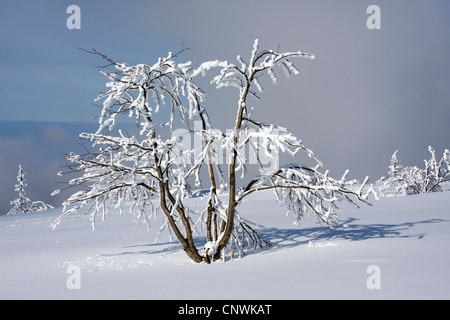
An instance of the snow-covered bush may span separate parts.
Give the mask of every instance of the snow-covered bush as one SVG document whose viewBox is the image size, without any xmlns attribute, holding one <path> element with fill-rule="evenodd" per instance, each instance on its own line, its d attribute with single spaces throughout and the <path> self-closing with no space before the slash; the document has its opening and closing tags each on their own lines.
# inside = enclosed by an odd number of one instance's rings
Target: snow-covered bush
<svg viewBox="0 0 450 320">
<path fill-rule="evenodd" d="M 431 155 L 430 160 L 424 160 L 425 164 L 425 168 L 421 169 L 415 166 L 408 166 L 404 167 L 400 165 L 397 156 L 398 149 L 391 157 L 391 162 L 389 169 L 388 176 L 380 178 L 376 183 L 379 195 L 384 196 L 402 196 L 412 194 L 426 193 L 443 191 L 443 185 L 450 181 L 450 154 L 448 149 L 445 150 L 439 163 L 436 158 L 435 151 L 430 145 L 428 149 Z"/>
<path fill-rule="evenodd" d="M 19 163 L 19 169 L 17 179 L 18 183 L 15 185 L 15 189 L 18 193 L 18 197 L 15 200 L 11 201 L 12 207 L 6 215 L 15 214 L 19 214 L 29 212 L 35 212 L 47 210 L 54 208 L 52 206 L 41 201 L 36 201 L 34 202 L 29 199 L 26 195 L 25 189 L 27 185 L 25 177 L 25 173 L 22 166 Z"/>
<path fill-rule="evenodd" d="M 64 213 L 52 225 L 56 227 L 64 216 L 90 203 L 92 209 L 91 216 L 93 226 L 98 213 L 104 218 L 111 210 L 121 211 L 126 207 L 144 220 L 162 211 L 166 220 L 161 230 L 168 229 L 178 240 L 189 257 L 196 262 L 210 262 L 228 256 L 242 256 L 246 248 L 256 248 L 268 245 L 246 219 L 236 209 L 246 197 L 261 190 L 273 190 L 293 215 L 296 223 L 306 214 L 313 214 L 332 227 L 336 222 L 337 201 L 348 201 L 356 205 L 356 201 L 367 203 L 367 194 L 362 194 L 367 178 L 356 192 L 348 187 L 356 181 L 345 181 L 347 172 L 338 180 L 329 177 L 328 171 L 320 172 L 322 164 L 313 152 L 304 146 L 303 142 L 285 128 L 263 122 L 252 117 L 253 103 L 248 96 L 259 99 L 257 92 L 263 91 L 259 78 L 267 73 L 274 82 L 278 81 L 274 69 L 281 68 L 287 75 L 300 73 L 291 60 L 298 58 L 314 59 L 314 55 L 299 51 L 283 53 L 272 50 L 261 50 L 256 39 L 248 62 L 238 55 L 237 64 L 217 60 L 205 62 L 196 67 L 190 62 L 178 64 L 174 61 L 183 50 L 160 59 L 153 65 L 140 64 L 133 66 L 116 62 L 95 50 L 91 52 L 107 60 L 117 70 L 108 72 L 102 67 L 101 72 L 109 78 L 108 91 L 100 95 L 97 100 L 104 99 L 97 132 L 80 134 L 81 138 L 92 142 L 98 151 L 82 155 L 73 153 L 67 158 L 73 163 L 67 172 L 79 172 L 83 174 L 69 181 L 71 185 L 86 186 L 85 190 L 74 193 L 64 203 Z M 194 81 L 197 76 L 206 74 L 215 69 L 219 70 L 211 82 L 216 88 L 235 87 L 238 92 L 234 129 L 223 132 L 214 127 L 204 106 L 206 94 Z M 311 167 L 294 164 L 267 169 L 259 156 L 255 157 L 261 174 L 240 188 L 237 182 L 247 174 L 248 160 L 242 151 L 249 146 L 258 154 L 277 161 L 282 153 L 296 157 L 303 154 L 313 159 L 316 165 Z M 209 187 L 205 209 L 198 214 L 186 205 L 185 200 L 206 183 Z M 119 129 L 116 136 L 104 132 L 112 132 L 122 114 L 134 118 L 141 129 L 137 136 L 128 136 Z M 194 150 L 173 133 L 182 128 L 201 141 Z M 206 244 L 201 248 L 197 248 L 192 234 L 200 225 L 206 230 Z M 216 161 L 218 156 L 226 154 L 226 162 Z M 163 121 L 161 116 L 155 116 L 165 110 L 167 120 Z M 202 180 L 202 168 L 208 179 Z M 226 200 L 218 195 L 226 191 Z M 284 108 L 281 100 L 277 108 Z M 172 135 L 164 135 L 168 130 Z"/>
</svg>

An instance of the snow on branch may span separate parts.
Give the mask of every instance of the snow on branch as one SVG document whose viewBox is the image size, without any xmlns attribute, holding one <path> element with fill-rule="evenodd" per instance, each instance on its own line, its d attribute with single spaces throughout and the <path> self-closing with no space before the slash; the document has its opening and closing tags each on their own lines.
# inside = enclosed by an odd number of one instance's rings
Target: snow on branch
<svg viewBox="0 0 450 320">
<path fill-rule="evenodd" d="M 130 66 L 124 63 L 117 63 L 102 54 L 93 51 L 112 63 L 118 71 L 114 72 L 102 70 L 99 71 L 110 79 L 106 86 L 109 90 L 99 95 L 94 101 L 104 99 L 99 121 L 98 134 L 107 126 L 111 130 L 116 124 L 119 115 L 126 114 L 130 117 L 134 117 L 138 123 L 143 119 L 144 126 L 154 125 L 152 118 L 154 114 L 159 112 L 161 105 L 169 104 L 171 117 L 168 125 L 172 125 L 174 120 L 174 113 L 177 109 L 183 122 L 187 122 L 193 113 L 194 99 L 204 99 L 204 93 L 191 79 L 190 62 L 176 65 L 174 58 L 187 49 L 183 49 L 178 54 L 169 53 L 167 57 L 161 58 L 152 66 L 141 64 Z M 186 94 L 189 101 L 190 109 L 185 108 L 182 100 Z"/>
<path fill-rule="evenodd" d="M 336 211 L 339 209 L 336 202 L 347 201 L 358 207 L 356 200 L 360 201 L 368 205 L 371 205 L 368 199 L 369 194 L 375 192 L 371 188 L 364 196 L 362 193 L 368 181 L 367 177 L 356 192 L 350 188 L 359 182 L 356 180 L 346 181 L 345 178 L 349 171 L 346 171 L 340 180 L 336 180 L 328 176 L 328 170 L 322 175 L 317 169 L 294 164 L 284 166 L 273 172 L 263 175 L 258 178 L 251 181 L 247 186 L 241 190 L 237 201 L 239 202 L 247 196 L 255 192 L 273 189 L 278 200 L 288 208 L 288 214 L 292 212 L 294 219 L 294 224 L 298 225 L 304 214 L 313 214 L 318 217 L 321 221 L 332 227 L 338 223 Z"/>
<path fill-rule="evenodd" d="M 246 63 L 240 55 L 236 56 L 240 66 L 224 61 L 215 60 L 202 63 L 199 67 L 192 72 L 191 76 L 193 77 L 199 74 L 205 75 L 210 69 L 218 67 L 221 68 L 220 74 L 213 78 L 212 83 L 216 84 L 217 88 L 233 86 L 239 88 L 245 87 L 249 83 L 253 83 L 257 88 L 262 93 L 263 89 L 258 79 L 258 74 L 266 70 L 273 82 L 277 82 L 278 79 L 275 73 L 274 69 L 276 65 L 281 68 L 288 77 L 291 74 L 298 75 L 299 71 L 291 61 L 294 58 L 302 58 L 315 59 L 314 55 L 300 51 L 281 53 L 271 50 L 265 50 L 259 53 L 259 42 L 257 38 L 254 43 L 249 63 Z"/>
</svg>

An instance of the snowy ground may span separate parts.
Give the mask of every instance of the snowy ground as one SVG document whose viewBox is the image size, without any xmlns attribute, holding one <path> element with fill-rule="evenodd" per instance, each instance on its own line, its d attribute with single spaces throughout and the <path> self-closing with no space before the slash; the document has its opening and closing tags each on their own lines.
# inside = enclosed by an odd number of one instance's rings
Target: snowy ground
<svg viewBox="0 0 450 320">
<path fill-rule="evenodd" d="M 260 233 L 274 245 L 269 248 L 251 252 L 242 259 L 209 265 L 192 263 L 177 242 L 170 242 L 165 235 L 157 245 L 153 243 L 160 225 L 155 224 L 148 232 L 142 223 L 133 231 L 135 224 L 131 215 L 112 215 L 97 223 L 95 232 L 91 232 L 89 216 L 81 214 L 70 215 L 56 230 L 51 231 L 50 224 L 60 213 L 60 209 L 39 213 L 0 217 L 0 299 L 310 299 L 450 299 L 450 249 L 450 191 L 440 193 L 392 198 L 382 198 L 371 207 L 353 208 L 346 205 L 340 212 L 342 225 L 333 230 L 321 225 L 312 217 L 306 217 L 298 228 L 292 225 L 292 219 L 284 217 L 285 210 L 277 204 L 270 193 L 260 194 L 246 201 L 239 209 L 241 215 L 267 227 Z M 80 289 L 69 289 L 66 282 L 72 275 L 70 266 L 79 266 Z M 369 289 L 366 284 L 378 280 L 381 288 Z M 201 198 L 191 199 L 193 205 L 200 206 Z M 368 272 L 368 267 L 376 265 L 379 272 Z"/>
</svg>

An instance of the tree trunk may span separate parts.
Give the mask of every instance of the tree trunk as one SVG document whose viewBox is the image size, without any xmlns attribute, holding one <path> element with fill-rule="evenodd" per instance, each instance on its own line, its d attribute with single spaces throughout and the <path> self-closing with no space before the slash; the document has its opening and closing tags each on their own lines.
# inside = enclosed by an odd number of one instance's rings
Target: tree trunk
<svg viewBox="0 0 450 320">
<path fill-rule="evenodd" d="M 229 201 L 227 211 L 227 219 L 224 234 L 221 239 L 218 246 L 217 251 L 214 257 L 214 261 L 220 259 L 221 252 L 226 245 L 227 245 L 232 233 L 234 226 L 235 209 L 237 205 L 236 198 L 236 167 L 237 151 L 238 150 L 234 149 L 233 154 L 229 168 Z M 245 109 L 246 111 L 246 98 L 248 94 L 251 82 L 253 75 L 249 79 L 246 86 L 241 93 L 241 98 L 239 102 L 239 107 L 237 116 L 236 121 L 234 135 L 234 142 L 236 146 L 238 142 L 240 134 L 241 127 Z"/>
</svg>

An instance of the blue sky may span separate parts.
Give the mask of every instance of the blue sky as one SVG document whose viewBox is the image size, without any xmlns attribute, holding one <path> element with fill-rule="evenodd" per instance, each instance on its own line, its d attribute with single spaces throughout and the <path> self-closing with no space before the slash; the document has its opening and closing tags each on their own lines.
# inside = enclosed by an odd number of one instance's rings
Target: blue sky
<svg viewBox="0 0 450 320">
<path fill-rule="evenodd" d="M 18 163 L 22 163 L 28 175 L 30 197 L 59 205 L 62 199 L 49 197 L 59 179 L 56 175 L 64 161 L 62 154 L 78 149 L 77 133 L 95 128 L 95 118 L 99 110 L 93 104 L 94 98 L 105 89 L 106 80 L 94 66 L 103 64 L 101 60 L 80 50 L 95 48 L 119 62 L 153 64 L 157 58 L 185 47 L 192 48 L 180 57 L 180 62 L 193 60 L 197 63 L 207 60 L 220 59 L 234 60 L 237 54 L 249 56 L 254 38 L 259 38 L 262 47 L 304 51 L 316 54 L 316 60 L 299 61 L 300 76 L 281 80 L 277 85 L 265 84 L 261 102 L 255 103 L 255 117 L 287 127 L 304 141 L 305 145 L 314 150 L 334 176 L 340 176 L 347 167 L 352 177 L 362 180 L 367 174 L 376 180 L 385 172 L 391 155 L 397 149 L 404 164 L 422 165 L 424 158 L 428 158 L 427 146 L 432 144 L 440 155 L 449 146 L 450 88 L 450 2 L 423 0 L 371 0 L 237 1 L 176 0 L 160 1 L 86 1 L 0 0 L 0 157 L 0 212 L 7 210 L 15 196 L 14 186 Z M 230 127 L 234 120 L 234 104 L 237 99 L 236 92 L 227 89 L 217 92 L 204 80 L 214 124 L 223 129 Z M 81 30 L 70 30 L 66 27 L 67 7 L 73 3 L 81 8 Z M 373 4 L 379 5 L 381 12 L 381 30 L 370 30 L 366 27 L 367 7 Z"/>
</svg>

